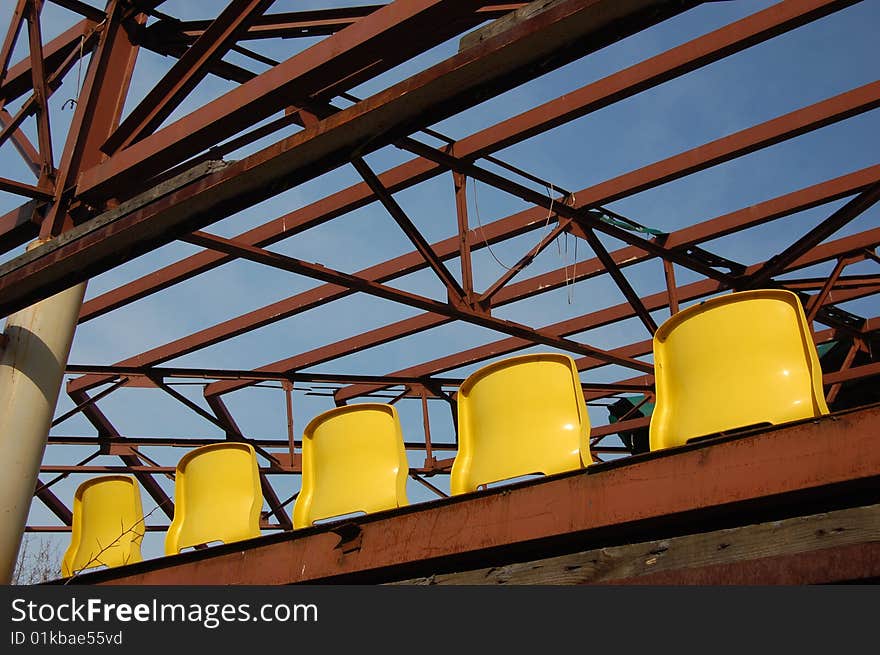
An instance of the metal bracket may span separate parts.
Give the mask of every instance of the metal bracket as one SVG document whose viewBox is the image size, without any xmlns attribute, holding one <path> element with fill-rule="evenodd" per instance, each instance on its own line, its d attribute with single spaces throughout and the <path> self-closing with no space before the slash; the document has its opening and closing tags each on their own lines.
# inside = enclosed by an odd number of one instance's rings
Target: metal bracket
<svg viewBox="0 0 880 655">
<path fill-rule="evenodd" d="M 362 530 L 359 524 L 353 523 L 344 523 L 333 529 L 332 532 L 340 537 L 340 540 L 334 548 L 341 551 L 343 555 L 358 551 L 361 547 L 362 543 Z"/>
</svg>

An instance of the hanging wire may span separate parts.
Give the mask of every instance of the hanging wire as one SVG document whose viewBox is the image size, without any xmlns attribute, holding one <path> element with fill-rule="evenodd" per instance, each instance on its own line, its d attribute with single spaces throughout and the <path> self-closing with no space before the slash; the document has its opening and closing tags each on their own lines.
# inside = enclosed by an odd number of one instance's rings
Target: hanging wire
<svg viewBox="0 0 880 655">
<path fill-rule="evenodd" d="M 79 51 L 79 55 L 77 69 L 77 74 L 76 91 L 75 96 L 65 100 L 61 107 L 61 111 L 65 109 L 69 103 L 72 110 L 78 103 L 78 99 L 81 89 L 81 76 L 85 36 L 84 34 L 80 36 Z"/>
<path fill-rule="evenodd" d="M 483 236 L 484 244 L 490 254 L 497 264 L 509 272 L 515 267 L 509 266 L 502 262 L 492 249 L 486 237 L 484 228 L 481 220 L 477 198 L 477 179 L 472 177 L 473 200 L 475 213 L 480 231 Z M 544 228 L 546 229 L 550 223 L 550 219 L 553 214 L 554 199 L 553 194 L 555 190 L 551 183 L 547 188 L 549 203 L 548 213 L 545 219 Z M 522 268 L 526 268 L 531 262 L 531 260 L 537 253 L 538 243 L 528 257 L 528 262 Z"/>
<path fill-rule="evenodd" d="M 557 251 L 563 265 L 564 279 L 568 305 L 572 304 L 573 300 L 573 288 L 575 280 L 577 260 L 577 255 L 578 239 L 574 238 L 574 255 L 571 264 L 571 274 L 569 274 L 568 241 L 568 232 L 566 231 L 563 239 L 564 247 L 560 244 L 558 235 L 556 239 Z M 564 200 L 566 205 L 575 206 L 576 201 L 574 193 L 567 193 Z"/>
<path fill-rule="evenodd" d="M 568 276 L 568 269 L 566 264 L 566 288 L 567 300 L 569 305 L 573 304 L 574 292 L 574 286 L 576 278 L 577 252 L 579 238 L 574 238 L 574 249 L 572 261 L 572 271 L 570 279 Z M 570 198 L 571 206 L 576 207 L 576 199 L 573 193 L 568 196 L 569 200 Z"/>
<path fill-rule="evenodd" d="M 575 238 L 574 241 L 574 249 L 572 263 L 572 272 L 570 280 L 566 278 L 567 299 L 570 306 L 573 303 L 574 293 L 574 286 L 576 279 L 576 268 L 578 260 L 578 245 L 579 239 Z M 570 206 L 575 207 L 577 206 L 575 193 L 571 193 L 568 197 L 570 200 Z"/>
<path fill-rule="evenodd" d="M 593 218 L 604 223 L 633 232 L 639 233 L 655 237 L 665 235 L 664 231 L 642 225 L 622 215 L 603 207 L 593 207 L 586 210 Z M 574 286 L 576 282 L 576 269 L 578 261 L 578 238 L 574 239 L 573 257 L 569 263 L 568 234 L 566 230 L 564 238 L 564 253 L 559 234 L 555 239 L 557 246 L 557 250 L 563 264 L 564 279 L 568 305 L 573 304 L 574 296 Z M 484 244 L 491 256 L 499 266 L 509 271 L 515 268 L 504 263 L 496 254 L 489 245 L 481 219 L 477 195 L 477 180 L 473 177 L 473 201 L 477 222 L 483 237 Z M 544 225 L 546 230 L 553 214 L 555 188 L 552 183 L 544 182 L 550 202 L 548 212 Z M 569 206 L 576 207 L 576 198 L 574 193 L 566 192 L 562 201 Z M 530 265 L 537 252 L 539 242 L 527 257 L 523 269 Z M 532 176 L 526 175 L 529 179 L 538 180 Z"/>
<path fill-rule="evenodd" d="M 77 77 L 75 97 L 68 98 L 62 105 L 60 109 L 64 110 L 69 102 L 72 110 L 78 103 L 78 99 L 82 89 L 82 68 L 84 56 L 84 46 L 86 39 L 86 34 L 80 36 L 79 53 L 77 68 Z M 107 22 L 107 17 L 92 29 L 88 36 L 90 37 L 101 30 Z"/>
</svg>

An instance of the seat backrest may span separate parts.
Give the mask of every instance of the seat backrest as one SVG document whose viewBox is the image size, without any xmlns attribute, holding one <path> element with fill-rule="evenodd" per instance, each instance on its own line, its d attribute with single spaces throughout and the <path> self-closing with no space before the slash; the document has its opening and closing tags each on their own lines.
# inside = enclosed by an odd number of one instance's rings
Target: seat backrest
<svg viewBox="0 0 880 655">
<path fill-rule="evenodd" d="M 259 526 L 262 497 L 258 466 L 254 449 L 247 443 L 227 442 L 202 446 L 191 451 L 181 458 L 176 468 L 174 517 L 166 535 L 165 554 L 175 554 L 184 548 L 218 540 L 227 543 L 260 536 Z"/>
<path fill-rule="evenodd" d="M 590 423 L 575 362 L 566 354 L 542 353 L 511 357 L 481 368 L 464 381 L 458 392 L 458 425 L 459 447 L 451 472 L 450 487 L 453 495 L 474 491 L 481 485 L 531 474 L 551 474 L 585 467 L 593 462 L 589 449 Z"/>
<path fill-rule="evenodd" d="M 733 293 L 711 299 L 675 314 L 658 329 L 653 340 L 656 383 L 656 405 L 651 418 L 649 436 L 651 451 L 684 444 L 688 439 L 758 424 L 778 424 L 828 413 L 822 386 L 822 371 L 804 312 L 797 295 L 785 290 L 756 290 Z"/>
<path fill-rule="evenodd" d="M 142 561 L 141 544 L 144 533 L 144 519 L 139 485 L 134 478 L 121 475 L 108 475 L 87 480 L 79 485 L 74 496 L 71 541 L 62 559 L 62 576 L 69 577 L 79 571 L 104 565 L 111 567 Z"/>
<path fill-rule="evenodd" d="M 377 403 L 365 403 L 339 407 L 320 414 L 311 421 L 304 430 L 302 452 L 302 487 L 294 505 L 293 522 L 295 528 L 307 527 L 319 520 L 357 512 L 371 513 L 407 505 L 406 484 L 409 470 L 398 412 L 392 405 Z"/>
</svg>

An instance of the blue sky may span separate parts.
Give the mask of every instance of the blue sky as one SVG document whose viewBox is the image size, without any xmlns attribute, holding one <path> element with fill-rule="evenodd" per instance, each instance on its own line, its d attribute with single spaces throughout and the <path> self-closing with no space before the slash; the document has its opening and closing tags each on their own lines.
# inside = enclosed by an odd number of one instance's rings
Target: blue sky
<svg viewBox="0 0 880 655">
<path fill-rule="evenodd" d="M 880 2 L 869 0 L 498 153 L 499 157 L 569 190 L 580 189 L 876 79 L 879 53 Z M 737 160 L 613 203 L 611 208 L 646 225 L 669 231 L 877 163 L 880 135 L 877 109 Z M 79 326 L 69 361 L 80 364 L 109 364 L 316 285 L 308 279 L 237 261 Z M 738 1 L 708 3 L 434 126 L 458 139 L 774 3 Z M 411 309 L 369 297 L 353 296 L 175 360 L 173 365 L 252 368 L 418 313 Z M 407 238 L 377 203 L 271 247 L 278 251 L 351 272 L 412 250 Z M 314 371 L 383 374 L 503 337 L 490 330 L 453 324 L 352 355 Z M 218 429 L 158 390 L 122 389 L 99 404 L 123 436 L 219 436 Z M 538 327 L 624 301 L 619 291 L 605 278 L 590 280 L 497 310 L 497 315 Z M 844 199 L 705 246 L 720 254 L 747 264 L 767 259 L 834 211 Z M 355 170 L 347 165 L 211 226 L 209 230 L 229 237 L 359 181 Z M 446 174 L 394 196 L 431 242 L 454 234 L 456 223 L 451 178 Z M 244 432 L 253 437 L 285 437 L 284 397 L 279 389 L 249 388 L 225 397 Z M 88 299 L 198 250 L 176 242 L 90 280 Z M 471 224 L 491 222 L 527 207 L 524 203 L 480 184 L 469 190 Z M 352 91 L 362 98 L 455 52 L 458 40 L 452 40 Z M 127 107 L 131 110 L 173 61 L 145 51 L 140 54 Z M 643 325 L 633 320 L 577 336 L 585 342 L 608 348 L 647 338 Z M 66 125 L 73 113 L 60 105 L 75 94 L 76 69 L 52 98 L 56 162 L 60 157 Z M 574 239 L 543 252 L 518 280 L 574 262 Z M 626 268 L 627 277 L 640 294 L 663 290 L 662 268 L 655 262 Z M 294 402 L 297 434 L 314 415 L 333 406 L 330 398 L 298 392 Z M 183 103 L 169 123 L 232 87 L 221 80 L 208 79 Z M 492 248 L 496 257 L 509 265 L 534 245 L 544 232 L 537 231 Z M 394 286 L 441 298 L 441 286 L 429 270 L 394 281 Z M 504 271 L 487 251 L 474 253 L 475 286 L 485 288 Z M 217 2 L 166 2 L 160 9 L 185 19 L 209 17 Z M 281 40 L 249 44 L 268 56 L 284 60 L 315 41 Z M 67 28 L 77 17 L 49 3 L 44 11 L 45 41 Z M 422 438 L 420 403 L 413 401 L 398 403 L 408 440 Z M 0 176 L 32 181 L 9 143 L 0 150 Z M 451 423 L 445 403 L 431 404 L 433 440 L 450 440 Z M 407 154 L 388 147 L 366 158 L 376 172 L 410 159 Z M 880 225 L 877 206 L 832 237 L 837 238 Z M 52 447 L 46 462 L 69 463 L 88 455 L 88 449 Z M 278 1 L 272 12 L 363 3 Z M 76 416 L 55 428 L 53 434 L 93 434 L 88 422 Z M 630 375 L 616 367 L 583 374 L 586 381 L 609 381 Z M 143 548 L 146 557 L 161 555 L 163 533 L 148 533 Z M 865 317 L 879 314 L 876 297 L 846 306 Z M 81 477 L 72 476 L 52 488 L 68 503 Z M 173 465 L 182 452 L 156 449 L 145 453 L 164 464 Z M 275 478 L 279 495 L 285 499 L 298 485 L 298 477 Z M 52 524 L 56 520 L 37 502 L 30 522 Z M 22 203 L 19 197 L 0 192 L 0 214 Z M 412 481 L 408 490 L 412 503 L 433 497 Z M 593 425 L 607 423 L 607 411 L 598 406 L 589 408 Z M 180 390 L 202 405 L 200 386 L 182 386 Z M 12 2 L 0 6 L 0 24 L 7 25 Z M 876 264 L 865 263 L 846 272 L 876 272 Z M 698 279 L 678 267 L 679 285 Z M 800 272 L 798 276 L 819 275 L 831 270 L 826 266 Z M 268 138 L 231 157 L 237 158 L 271 142 Z M 73 406 L 62 392 L 58 415 Z M 20 39 L 15 61 L 26 53 L 26 39 Z M 578 245 L 579 259 L 591 257 L 588 247 Z M 463 376 L 475 369 L 469 366 L 449 374 Z M 621 245 L 612 239 L 602 239 L 610 249 Z M 654 319 L 661 323 L 669 314 L 657 311 Z M 421 465 L 421 453 L 412 453 L 412 463 Z M 445 478 L 433 478 L 434 483 L 448 489 Z M 144 493 L 145 511 L 155 505 Z M 109 457 L 93 463 L 119 463 Z"/>
</svg>

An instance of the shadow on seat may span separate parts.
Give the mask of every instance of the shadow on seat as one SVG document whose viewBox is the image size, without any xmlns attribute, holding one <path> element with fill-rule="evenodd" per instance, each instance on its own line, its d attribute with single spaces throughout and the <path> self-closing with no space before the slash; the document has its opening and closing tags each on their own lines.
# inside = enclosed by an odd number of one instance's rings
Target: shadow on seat
<svg viewBox="0 0 880 655">
<path fill-rule="evenodd" d="M 479 369 L 463 382 L 458 393 L 458 414 L 459 448 L 451 471 L 450 486 L 453 495 L 476 491 L 479 486 L 533 474 L 552 474 L 588 466 L 593 461 L 589 449 L 590 423 L 575 362 L 571 357 L 562 354 L 542 353 L 508 358 Z"/>
<path fill-rule="evenodd" d="M 409 470 L 399 417 L 394 406 L 378 403 L 363 403 L 336 408 L 316 416 L 304 430 L 302 452 L 302 487 L 293 509 L 293 528 L 307 527 L 320 520 L 349 515 L 358 512 L 371 513 L 407 505 L 406 484 Z"/>
<path fill-rule="evenodd" d="M 649 437 L 651 451 L 677 446 L 704 436 L 730 432 L 760 424 L 778 424 L 828 414 L 822 387 L 822 372 L 803 309 L 797 296 L 786 290 L 757 290 L 728 294 L 685 309 L 667 320 L 656 332 L 653 341 L 656 383 L 656 404 L 651 420 Z"/>
<path fill-rule="evenodd" d="M 207 445 L 194 449 L 181 458 L 176 468 L 174 517 L 166 535 L 165 550 L 167 555 L 175 554 L 184 548 L 217 541 L 228 543 L 256 537 L 261 534 L 259 525 L 262 496 L 257 460 L 253 447 L 246 443 L 228 442 Z"/>
<path fill-rule="evenodd" d="M 61 569 L 62 576 L 69 577 L 82 570 L 103 566 L 112 567 L 142 561 L 141 544 L 144 533 L 144 520 L 139 486 L 134 478 L 120 475 L 107 475 L 87 480 L 79 485 L 74 496 L 71 542 L 63 557 Z"/>
</svg>

